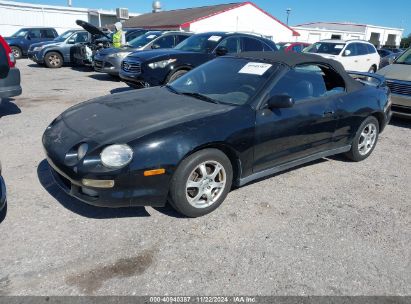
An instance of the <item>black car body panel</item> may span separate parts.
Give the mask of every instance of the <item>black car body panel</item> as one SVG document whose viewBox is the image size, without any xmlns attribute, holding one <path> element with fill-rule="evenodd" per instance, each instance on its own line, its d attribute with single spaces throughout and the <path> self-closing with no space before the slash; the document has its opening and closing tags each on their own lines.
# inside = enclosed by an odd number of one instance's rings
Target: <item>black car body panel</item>
<svg viewBox="0 0 411 304">
<path fill-rule="evenodd" d="M 43 136 L 43 143 L 52 172 L 60 186 L 73 196 L 90 204 L 109 207 L 152 205 L 162 207 L 166 203 L 171 179 L 177 167 L 188 155 L 205 148 L 215 148 L 224 152 L 231 160 L 234 171 L 234 184 L 243 185 L 251 181 L 302 163 L 322 157 L 348 151 L 354 136 L 364 119 L 373 114 L 380 120 L 381 131 L 390 119 L 389 91 L 385 85 L 371 86 L 362 84 L 349 77 L 339 63 L 312 55 L 285 54 L 281 56 L 256 53 L 244 54 L 233 57 L 222 57 L 195 69 L 184 76 L 188 78 L 212 65 L 219 67 L 224 60 L 240 60 L 251 63 L 268 63 L 274 68 L 265 84 L 255 92 L 250 101 L 240 105 L 213 102 L 188 96 L 174 90 L 173 85 L 126 92 L 100 98 L 74 106 L 59 116 L 46 130 Z M 346 90 L 334 94 L 303 101 L 291 108 L 270 110 L 265 105 L 268 93 L 278 88 L 280 81 L 304 62 L 319 62 L 337 70 L 345 81 Z M 132 148 L 134 157 L 126 167 L 119 169 L 109 169 L 101 163 L 100 155 L 103 148 L 116 143 L 125 143 Z M 116 184 L 112 189 L 89 189 L 83 185 L 82 179 L 113 180 Z M 84 159 L 71 161 L 81 143 L 87 143 L 89 148 Z M 166 174 L 147 177 L 143 175 L 145 171 L 164 167 Z M 301 56 L 294 60 L 283 56 Z M 291 84 L 292 90 L 297 89 Z"/>
<path fill-rule="evenodd" d="M 21 81 L 20 70 L 17 68 L 11 68 L 6 78 L 4 78 L 0 79 L 0 98 L 6 98 L 20 95 L 22 92 Z"/>
<path fill-rule="evenodd" d="M 202 52 L 186 51 L 177 49 L 171 50 L 151 50 L 143 52 L 135 52 L 126 57 L 123 61 L 122 69 L 120 71 L 120 76 L 123 81 L 132 85 L 142 87 L 163 85 L 168 82 L 169 77 L 178 70 L 190 70 L 200 65 L 217 57 L 216 50 L 226 39 L 233 38 L 238 38 L 240 42 L 244 38 L 252 39 L 263 43 L 268 51 L 277 51 L 276 45 L 270 40 L 254 35 L 235 33 L 212 32 L 195 35 L 191 37 L 207 35 L 211 37 L 220 37 L 220 41 L 211 49 Z M 163 68 L 159 68 L 153 69 L 149 67 L 149 64 L 170 59 L 175 60 Z M 138 65 L 139 69 L 127 69 L 128 66 L 134 67 Z"/>
<path fill-rule="evenodd" d="M 6 205 L 6 188 L 4 180 L 2 176 L 2 172 L 1 163 L 0 164 L 0 213 L 3 210 Z"/>
</svg>

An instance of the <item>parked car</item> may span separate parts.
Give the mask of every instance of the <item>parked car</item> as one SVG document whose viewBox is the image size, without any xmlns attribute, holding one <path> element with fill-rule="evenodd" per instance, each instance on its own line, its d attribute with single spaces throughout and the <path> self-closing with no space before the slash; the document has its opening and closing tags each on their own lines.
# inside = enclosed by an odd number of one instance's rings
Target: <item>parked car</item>
<svg viewBox="0 0 411 304">
<path fill-rule="evenodd" d="M 0 163 L 0 223 L 1 223 L 5 216 L 6 204 L 7 204 L 6 193 L 6 188 L 4 180 L 1 173 L 2 173 L 2 169 L 1 162 Z"/>
<path fill-rule="evenodd" d="M 92 65 L 96 52 L 101 49 L 111 47 L 112 43 L 112 33 L 106 29 L 104 30 L 100 29 L 89 23 L 81 20 L 77 20 L 76 24 L 80 26 L 85 30 L 90 33 L 91 37 L 87 43 L 80 43 L 76 44 L 73 48 L 73 60 L 75 64 L 80 65 Z"/>
<path fill-rule="evenodd" d="M 392 100 L 393 104 L 392 107 L 394 115 L 406 118 L 411 118 L 411 47 L 401 55 L 390 65 L 385 67 L 377 72 L 379 74 L 385 77 L 387 84 L 391 91 L 392 95 Z"/>
<path fill-rule="evenodd" d="M 402 52 L 400 53 L 392 53 L 386 56 L 381 58 L 379 68 L 381 69 L 386 66 L 392 64 L 395 60 L 396 59 L 402 54 Z"/>
<path fill-rule="evenodd" d="M 350 40 L 346 41 L 340 40 L 323 40 L 316 43 L 306 49 L 305 52 L 310 53 L 314 53 L 323 57 L 333 59 L 339 61 L 347 71 L 356 71 L 374 73 L 379 69 L 380 57 L 375 47 L 371 43 L 361 40 Z"/>
<path fill-rule="evenodd" d="M 310 161 L 335 154 L 344 153 L 354 161 L 364 160 L 371 154 L 377 143 L 378 136 L 390 119 L 389 91 L 382 76 L 374 75 L 376 85 L 367 85 L 350 77 L 338 62 L 308 54 L 287 54 L 280 52 L 251 52 L 217 58 L 194 69 L 168 85 L 106 96 L 74 106 L 57 117 L 46 129 L 42 141 L 52 173 L 58 185 L 72 196 L 92 205 L 110 207 L 151 205 L 164 206 L 167 200 L 181 213 L 190 217 L 202 216 L 216 209 L 223 201 L 233 185 L 241 186 L 253 181 Z"/>
<path fill-rule="evenodd" d="M 41 28 L 37 27 L 35 28 L 23 28 L 18 31 L 10 37 L 6 37 L 5 39 L 11 48 L 16 59 L 19 59 L 27 55 L 28 50 L 30 46 L 34 43 L 42 42 L 46 41 L 50 41 L 56 38 L 58 35 L 57 31 L 53 28 Z"/>
<path fill-rule="evenodd" d="M 95 71 L 107 73 L 114 76 L 118 76 L 121 68 L 121 63 L 124 58 L 133 52 L 138 51 L 145 50 L 158 49 L 173 48 L 180 43 L 192 35 L 193 34 L 177 31 L 170 32 L 168 31 L 151 31 L 130 41 L 127 46 L 120 48 L 113 48 L 103 49 L 96 53 L 94 60 L 94 67 Z"/>
<path fill-rule="evenodd" d="M 129 42 L 134 39 L 143 35 L 149 31 L 150 30 L 139 28 L 126 28 L 122 29 L 125 31 L 125 36 L 126 42 Z"/>
<path fill-rule="evenodd" d="M 132 53 L 123 60 L 120 75 L 121 79 L 129 85 L 137 88 L 162 85 L 173 81 L 186 73 L 190 70 L 218 56 L 250 51 L 277 51 L 277 47 L 273 41 L 264 38 L 256 35 L 241 33 L 211 32 L 194 35 L 177 45 L 174 49 L 160 50 L 155 50 Z"/>
<path fill-rule="evenodd" d="M 280 51 L 290 52 L 299 53 L 300 53 L 307 47 L 311 45 L 309 43 L 295 42 L 279 42 L 281 43 L 277 43 L 277 47 L 278 47 Z"/>
<path fill-rule="evenodd" d="M 388 49 L 378 49 L 377 51 L 381 58 L 385 57 L 394 53 L 394 52 Z"/>
<path fill-rule="evenodd" d="M 73 52 L 73 46 L 77 44 L 82 44 L 86 43 L 90 40 L 88 32 L 83 30 L 69 30 L 64 33 L 52 41 L 43 42 L 34 44 L 31 45 L 28 51 L 28 57 L 35 62 L 43 66 L 43 64 L 49 68 L 60 68 L 65 64 L 74 63 Z"/>
<path fill-rule="evenodd" d="M 16 96 L 22 94 L 22 89 L 20 83 L 20 72 L 18 68 L 16 68 L 16 61 L 13 53 L 11 49 L 5 40 L 1 35 L 0 37 L 0 103 L 2 98 L 6 98 Z"/>
</svg>

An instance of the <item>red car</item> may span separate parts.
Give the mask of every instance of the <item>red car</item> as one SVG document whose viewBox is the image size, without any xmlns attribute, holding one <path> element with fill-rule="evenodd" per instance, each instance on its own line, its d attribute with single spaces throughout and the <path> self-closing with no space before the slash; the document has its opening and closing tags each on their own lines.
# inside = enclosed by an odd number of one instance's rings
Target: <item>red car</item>
<svg viewBox="0 0 411 304">
<path fill-rule="evenodd" d="M 310 45 L 309 43 L 295 42 L 280 42 L 282 43 L 278 43 L 277 46 L 279 49 L 279 50 L 287 52 L 301 53 L 304 49 Z"/>
</svg>

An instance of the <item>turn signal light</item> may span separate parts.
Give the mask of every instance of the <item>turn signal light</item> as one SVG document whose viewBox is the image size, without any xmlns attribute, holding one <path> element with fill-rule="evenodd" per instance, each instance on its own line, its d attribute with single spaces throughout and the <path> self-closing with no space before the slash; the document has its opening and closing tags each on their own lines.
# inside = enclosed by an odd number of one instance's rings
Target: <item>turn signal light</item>
<svg viewBox="0 0 411 304">
<path fill-rule="evenodd" d="M 165 174 L 165 169 L 154 169 L 156 170 L 152 170 L 144 171 L 144 176 L 152 176 Z"/>
</svg>

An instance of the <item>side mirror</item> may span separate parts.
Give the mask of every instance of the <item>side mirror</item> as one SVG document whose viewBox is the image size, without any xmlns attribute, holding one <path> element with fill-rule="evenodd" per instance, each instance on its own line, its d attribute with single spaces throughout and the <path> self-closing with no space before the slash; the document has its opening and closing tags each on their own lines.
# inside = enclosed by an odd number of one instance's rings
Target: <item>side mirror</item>
<svg viewBox="0 0 411 304">
<path fill-rule="evenodd" d="M 224 56 L 228 54 L 228 49 L 225 47 L 221 46 L 217 48 L 216 51 L 216 55 L 219 56 Z"/>
<path fill-rule="evenodd" d="M 344 56 L 350 56 L 351 55 L 351 51 L 349 50 L 345 50 L 344 52 Z"/>
<path fill-rule="evenodd" d="M 291 96 L 284 94 L 280 95 L 275 95 L 270 97 L 267 103 L 269 109 L 274 110 L 272 109 L 285 108 L 290 108 L 294 106 L 294 100 Z"/>
<path fill-rule="evenodd" d="M 160 47 L 161 46 L 157 44 L 153 44 L 151 47 L 151 49 L 159 49 Z"/>
<path fill-rule="evenodd" d="M 67 43 L 70 44 L 75 44 L 75 39 L 69 39 Z"/>
</svg>

